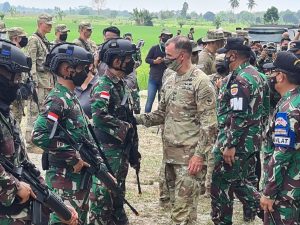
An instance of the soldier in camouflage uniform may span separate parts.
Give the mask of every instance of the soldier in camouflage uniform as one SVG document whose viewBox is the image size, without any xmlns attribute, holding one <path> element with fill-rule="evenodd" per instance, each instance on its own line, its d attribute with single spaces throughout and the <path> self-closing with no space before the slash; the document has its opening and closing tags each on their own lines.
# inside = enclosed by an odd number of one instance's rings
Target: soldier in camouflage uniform
<svg viewBox="0 0 300 225">
<path fill-rule="evenodd" d="M 174 196 L 174 203 L 171 209 L 171 219 L 169 224 L 184 224 L 186 225 L 197 224 L 197 208 L 200 189 L 200 182 L 204 180 L 205 175 L 202 169 L 205 163 L 205 151 L 212 145 L 213 141 L 210 137 L 209 130 L 216 125 L 215 98 L 216 100 L 214 89 L 208 77 L 199 69 L 191 63 L 192 47 L 190 40 L 182 36 L 177 36 L 170 39 L 166 44 L 166 65 L 171 69 L 175 71 L 167 80 L 164 85 L 161 92 L 162 97 L 157 110 L 150 113 L 136 116 L 137 124 L 142 124 L 148 127 L 163 124 L 164 129 L 163 136 L 164 155 L 166 166 L 166 177 L 167 185 Z"/>
<path fill-rule="evenodd" d="M 14 116 L 14 118 L 18 123 L 19 124 L 21 123 L 24 112 L 24 108 L 26 107 L 27 103 L 26 98 L 27 100 L 30 94 L 30 91 L 24 83 L 26 83 L 28 77 L 24 76 L 22 76 L 23 80 L 20 88 L 18 94 L 17 100 L 13 102 L 12 107 L 12 112 Z M 9 40 L 13 43 L 19 48 L 23 48 L 27 45 L 28 41 L 27 34 L 22 27 L 13 27 L 9 29 L 8 28 L 7 32 Z"/>
<path fill-rule="evenodd" d="M 91 92 L 91 103 L 92 115 L 95 128 L 95 132 L 102 146 L 103 150 L 114 173 L 118 183 L 122 189 L 125 197 L 125 180 L 128 172 L 129 156 L 125 150 L 126 138 L 133 126 L 124 120 L 125 108 L 132 113 L 130 106 L 131 101 L 130 97 L 130 93 L 125 84 L 123 78 L 134 70 L 134 60 L 132 56 L 136 51 L 135 46 L 130 41 L 122 39 L 113 39 L 103 44 L 101 49 L 100 60 L 107 64 L 108 68 L 103 75 L 99 77 L 98 81 L 93 88 Z M 92 201 L 91 212 L 91 221 L 94 224 L 112 224 L 121 225 L 128 224 L 128 220 L 123 207 L 123 202 L 111 197 L 107 189 L 98 182 L 94 182 L 93 189 L 93 193 L 96 193 Z"/>
<path fill-rule="evenodd" d="M 24 72 L 29 72 L 31 68 L 31 61 L 16 47 L 6 42 L 0 41 L 0 124 L 0 155 L 11 161 L 15 166 L 19 166 L 24 160 L 29 160 L 20 132 L 19 125 L 10 115 L 10 105 L 15 99 L 17 95 L 18 83 L 21 78 L 21 74 L 24 75 Z M 16 224 L 20 225 L 31 224 L 31 210 L 29 206 L 30 202 L 29 198 L 36 198 L 29 184 L 18 180 L 18 179 L 4 169 L 0 162 L 0 187 L 1 191 L 0 196 L 0 225 L 7 225 Z M 77 213 L 72 209 L 73 218 L 67 223 L 77 225 Z M 1 213 L 7 207 L 14 207 L 10 214 L 5 214 Z M 43 217 L 45 223 L 42 224 L 47 224 L 47 218 Z M 21 209 L 16 211 L 16 207 Z M 5 49 L 5 55 L 2 54 L 4 53 L 3 49 Z"/>
<path fill-rule="evenodd" d="M 246 180 L 249 174 L 249 170 L 255 166 L 255 152 L 259 151 L 261 144 L 262 123 L 265 115 L 263 103 L 265 102 L 264 83 L 262 77 L 256 69 L 249 64 L 250 52 L 251 50 L 249 46 L 245 44 L 243 39 L 239 38 L 229 38 L 225 47 L 218 50 L 218 54 L 226 53 L 225 60 L 225 65 L 232 73 L 225 78 L 219 92 L 217 105 L 218 125 L 219 132 L 216 143 L 213 150 L 215 161 L 215 165 L 212 177 L 211 195 L 212 201 L 212 219 L 215 224 L 232 224 L 233 198 L 234 194 L 240 199 L 243 204 L 247 204 L 251 211 L 251 219 L 254 219 L 256 214 L 259 209 L 259 194 L 253 184 Z"/>
<path fill-rule="evenodd" d="M 207 44 L 203 50 L 199 54 L 198 65 L 201 70 L 208 75 L 210 75 L 214 73 L 216 73 L 215 63 L 216 51 L 220 48 L 224 46 L 224 42 L 225 40 L 223 31 L 219 30 L 209 30 L 206 37 L 202 39 L 203 42 Z"/>
<path fill-rule="evenodd" d="M 225 54 L 218 54 L 216 57 L 216 73 L 209 75 L 210 79 L 214 86 L 217 94 L 219 93 L 220 86 L 222 85 L 222 79 L 227 76 L 229 72 L 227 68 L 226 69 L 224 61 L 225 57 Z"/>
<path fill-rule="evenodd" d="M 58 24 L 55 28 L 55 34 L 56 38 L 53 42 L 53 45 L 56 45 L 57 44 L 66 42 L 68 36 L 68 32 L 70 32 L 70 28 L 69 30 L 65 24 Z"/>
<path fill-rule="evenodd" d="M 81 22 L 78 27 L 79 37 L 73 41 L 73 43 L 83 48 L 87 51 L 91 53 L 95 53 L 97 49 L 97 46 L 95 42 L 90 39 L 93 29 L 91 25 L 91 23 L 82 21 L 84 22 Z"/>
<path fill-rule="evenodd" d="M 120 38 L 120 32 L 119 28 L 118 28 L 114 26 L 109 26 L 111 27 L 104 28 L 103 31 L 103 38 L 104 42 L 106 42 L 112 39 L 119 38 Z M 107 68 L 107 64 L 99 60 L 99 64 L 97 66 L 97 71 L 98 69 L 97 75 L 100 76 L 104 74 Z M 99 56 L 101 53 L 101 49 L 102 45 L 100 45 L 99 50 Z"/>
<path fill-rule="evenodd" d="M 29 148 L 31 148 L 31 134 L 33 125 L 38 115 L 38 109 L 42 109 L 43 105 L 43 101 L 53 87 L 53 81 L 47 72 L 45 71 L 44 64 L 46 57 L 50 50 L 50 42 L 46 38 L 46 34 L 51 32 L 53 21 L 51 16 L 47 14 L 41 14 L 38 18 L 37 22 L 38 24 L 38 29 L 29 39 L 27 47 L 27 53 L 32 60 L 32 67 L 31 72 L 36 88 L 39 101 L 38 104 L 39 108 L 32 98 L 29 100 L 27 110 L 27 120 L 26 133 L 25 137 Z"/>
<path fill-rule="evenodd" d="M 271 87 L 281 94 L 281 98 L 277 105 L 269 125 L 267 133 L 267 145 L 264 153 L 265 159 L 265 166 L 264 170 L 265 180 L 263 192 L 260 203 L 265 212 L 264 217 L 264 225 L 300 224 L 300 195 L 299 191 L 300 185 L 300 150 L 299 140 L 300 134 L 299 126 L 300 120 L 300 60 L 290 52 L 279 52 L 275 61 L 264 66 L 265 69 L 272 69 L 273 71 L 270 77 Z"/>
<path fill-rule="evenodd" d="M 4 39 L 3 40 L 7 39 L 7 31 L 5 23 L 2 21 L 0 21 L 0 39 Z"/>
<path fill-rule="evenodd" d="M 133 101 L 133 109 L 135 114 L 139 114 L 141 110 L 140 100 L 139 89 L 137 78 L 137 73 L 136 69 L 141 65 L 142 61 L 140 53 L 140 49 L 138 49 L 138 51 L 133 57 L 135 61 L 135 67 L 132 73 L 125 77 L 125 79 L 124 79 L 127 85 L 131 92 L 131 94 Z M 128 40 L 131 42 L 133 41 L 131 33 L 127 33 L 124 35 L 124 39 Z M 139 55 L 138 53 L 139 51 Z"/>
<path fill-rule="evenodd" d="M 45 100 L 44 107 L 37 119 L 34 128 L 32 138 L 34 144 L 43 149 L 47 156 L 47 162 L 49 165 L 46 172 L 46 179 L 47 185 L 60 195 L 65 202 L 72 205 L 78 213 L 80 219 L 86 224 L 88 223 L 89 198 L 90 188 L 80 190 L 81 180 L 84 173 L 80 173 L 83 168 L 89 166 L 86 162 L 81 159 L 79 152 L 72 147 L 73 143 L 69 140 L 67 135 L 61 130 L 60 125 L 70 134 L 76 143 L 83 144 L 85 139 L 89 140 L 90 137 L 87 126 L 87 121 L 78 100 L 73 91 L 76 86 L 80 86 L 87 76 L 86 68 L 93 62 L 93 55 L 79 46 L 68 44 L 64 44 L 54 47 L 47 56 L 45 66 L 49 67 L 50 70 L 56 77 L 58 81 Z M 60 224 L 61 221 L 56 214 L 52 213 L 50 220 L 51 224 Z"/>
<path fill-rule="evenodd" d="M 199 53 L 198 64 L 198 68 L 208 75 L 212 75 L 212 74 L 216 73 L 215 58 L 217 49 L 218 49 L 224 46 L 224 42 L 225 40 L 224 36 L 224 32 L 220 30 L 209 30 L 206 37 L 201 40 L 207 44 L 203 50 Z M 213 168 L 213 157 L 211 150 L 211 149 L 207 151 L 206 155 L 206 159 L 208 163 L 206 169 L 207 171 L 205 183 L 205 196 L 208 197 L 210 192 L 211 185 L 211 179 Z"/>
</svg>

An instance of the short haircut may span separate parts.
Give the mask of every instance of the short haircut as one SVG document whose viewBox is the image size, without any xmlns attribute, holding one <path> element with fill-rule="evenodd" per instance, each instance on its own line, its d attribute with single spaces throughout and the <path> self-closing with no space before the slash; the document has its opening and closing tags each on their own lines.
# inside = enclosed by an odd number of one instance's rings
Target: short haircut
<svg viewBox="0 0 300 225">
<path fill-rule="evenodd" d="M 119 37 L 120 37 L 120 32 L 119 28 L 118 28 L 115 26 L 112 26 L 108 27 L 104 29 L 103 30 L 103 35 L 107 34 L 105 33 L 107 32 L 111 32 L 115 34 Z"/>
<path fill-rule="evenodd" d="M 237 54 L 240 58 L 247 59 L 249 60 L 251 55 L 251 51 L 246 51 L 236 50 Z"/>
<path fill-rule="evenodd" d="M 192 55 L 192 44 L 189 38 L 188 38 L 184 36 L 177 36 L 175 37 L 174 37 L 170 39 L 166 42 L 166 45 L 167 47 L 170 43 L 174 43 L 175 45 L 175 49 L 178 50 L 182 50 L 189 54 L 190 55 Z"/>
<path fill-rule="evenodd" d="M 299 74 L 292 73 L 288 72 L 283 72 L 286 74 L 287 80 L 291 83 L 296 85 L 300 85 L 300 79 Z"/>
</svg>

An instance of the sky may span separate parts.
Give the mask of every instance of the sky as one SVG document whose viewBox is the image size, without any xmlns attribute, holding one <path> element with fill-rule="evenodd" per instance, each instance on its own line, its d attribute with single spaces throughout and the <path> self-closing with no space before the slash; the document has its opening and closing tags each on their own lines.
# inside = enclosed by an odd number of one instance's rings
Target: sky
<svg viewBox="0 0 300 225">
<path fill-rule="evenodd" d="M 184 0 L 106 0 L 105 2 L 104 8 L 109 8 L 115 10 L 125 10 L 132 11 L 133 8 L 137 8 L 141 9 L 145 8 L 152 12 L 156 12 L 162 10 L 181 10 Z M 47 8 L 53 8 L 57 6 L 63 9 L 69 9 L 69 7 L 88 6 L 92 6 L 92 0 L 6 0 L 4 1 L 0 0 L 0 3 L 7 1 L 12 5 L 18 6 L 19 5 L 28 7 Z M 186 0 L 189 5 L 189 12 L 194 11 L 198 13 L 204 13 L 208 11 L 217 12 L 224 10 L 230 10 L 228 0 Z M 266 9 L 272 6 L 277 7 L 281 11 L 288 9 L 295 11 L 300 10 L 300 0 L 256 0 L 257 4 L 253 10 L 254 11 L 266 11 Z M 247 10 L 247 0 L 240 0 L 240 7 L 235 11 L 238 12 L 243 10 Z"/>
</svg>

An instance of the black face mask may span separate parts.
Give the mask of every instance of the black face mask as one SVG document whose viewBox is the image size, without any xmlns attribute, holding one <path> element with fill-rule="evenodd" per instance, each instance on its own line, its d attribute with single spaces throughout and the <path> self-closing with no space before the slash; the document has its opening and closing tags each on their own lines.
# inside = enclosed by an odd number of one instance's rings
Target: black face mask
<svg viewBox="0 0 300 225">
<path fill-rule="evenodd" d="M 77 85 L 78 87 L 82 85 L 86 79 L 88 75 L 88 72 L 90 72 L 86 69 L 82 70 L 81 72 L 77 73 L 74 74 L 71 78 L 71 79 L 76 87 Z"/>
<path fill-rule="evenodd" d="M 281 49 L 281 51 L 287 51 L 288 47 L 289 46 L 282 46 Z"/>
<path fill-rule="evenodd" d="M 162 37 L 161 40 L 162 43 L 166 43 L 168 41 L 169 37 Z"/>
<path fill-rule="evenodd" d="M 125 75 L 128 75 L 133 72 L 134 66 L 135 66 L 135 62 L 132 58 L 130 61 L 126 63 L 125 69 L 122 70 L 125 72 Z"/>
<path fill-rule="evenodd" d="M 67 40 L 68 34 L 66 33 L 62 33 L 62 35 L 61 33 L 59 37 L 60 41 L 65 42 Z"/>
<path fill-rule="evenodd" d="M 17 92 L 19 88 L 19 86 L 20 85 L 16 84 L 11 85 L 8 79 L 4 78 L 1 74 L 0 76 L 0 98 L 3 102 L 9 106 L 17 97 Z"/>
<path fill-rule="evenodd" d="M 275 84 L 277 83 L 276 76 L 272 77 L 269 77 L 268 81 L 271 92 L 273 92 L 273 93 L 277 92 L 275 88 Z"/>
<path fill-rule="evenodd" d="M 28 38 L 25 36 L 24 35 L 21 39 L 21 41 L 19 43 L 20 47 L 22 48 L 26 46 L 27 46 L 28 42 Z"/>
<path fill-rule="evenodd" d="M 231 56 L 227 57 L 225 57 L 224 60 L 223 64 L 224 62 L 224 68 L 226 72 L 227 70 L 229 74 L 230 70 L 229 66 L 231 62 L 230 59 Z"/>
<path fill-rule="evenodd" d="M 221 62 L 216 65 L 216 69 L 219 74 L 223 76 L 227 76 L 229 73 L 229 66 L 226 66 L 224 61 L 222 62 Z"/>
</svg>

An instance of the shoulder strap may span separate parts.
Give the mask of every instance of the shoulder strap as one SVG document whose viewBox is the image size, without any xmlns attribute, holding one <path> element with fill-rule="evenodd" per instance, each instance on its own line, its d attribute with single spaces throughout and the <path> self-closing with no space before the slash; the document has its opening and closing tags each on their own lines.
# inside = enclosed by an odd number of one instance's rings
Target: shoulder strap
<svg viewBox="0 0 300 225">
<path fill-rule="evenodd" d="M 45 52 L 49 53 L 51 49 L 50 48 L 51 43 L 46 39 L 42 37 L 41 36 L 38 32 L 35 32 L 34 35 L 41 41 L 43 48 L 47 51 Z"/>
<path fill-rule="evenodd" d="M 91 52 L 91 49 L 90 48 L 85 41 L 80 38 L 77 39 L 83 44 L 85 49 L 90 52 Z"/>
</svg>

